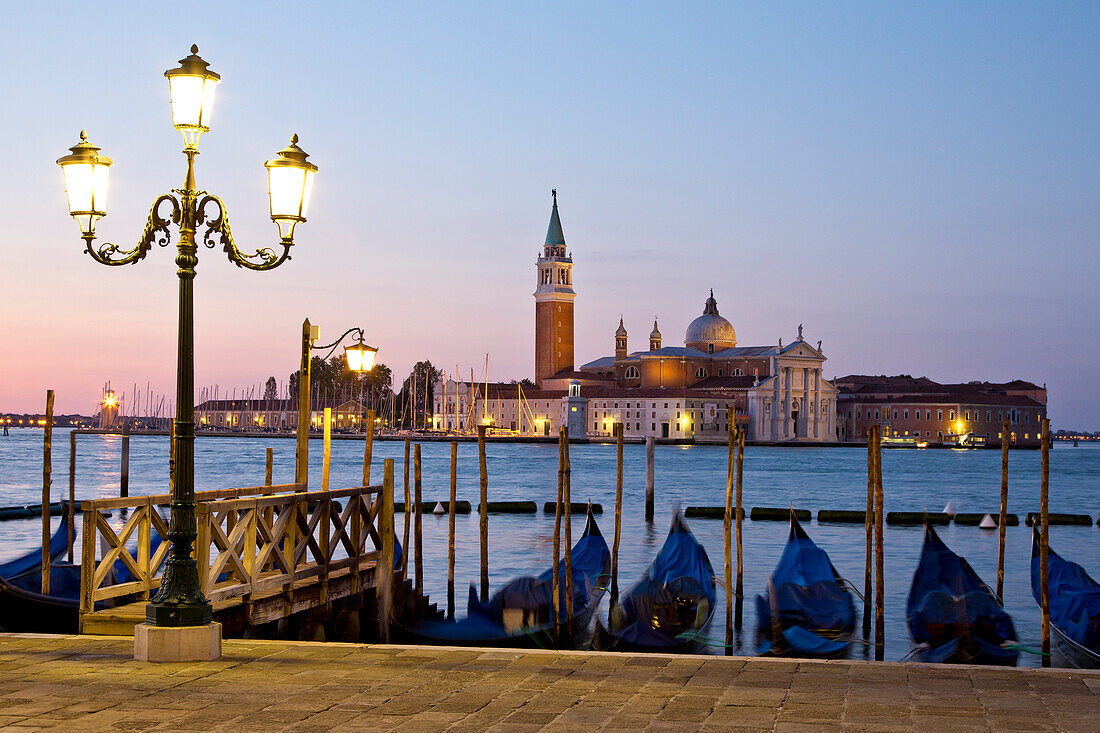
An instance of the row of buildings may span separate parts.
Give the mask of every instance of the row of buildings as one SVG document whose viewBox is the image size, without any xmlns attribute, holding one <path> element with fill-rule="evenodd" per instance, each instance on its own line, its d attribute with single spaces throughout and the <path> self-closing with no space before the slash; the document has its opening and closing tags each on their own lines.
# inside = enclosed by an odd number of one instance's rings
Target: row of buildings
<svg viewBox="0 0 1100 733">
<path fill-rule="evenodd" d="M 575 367 L 573 257 L 567 249 L 555 193 L 544 248 L 536 261 L 534 387 L 525 390 L 516 383 L 476 383 L 448 380 L 434 384 L 432 427 L 442 431 L 469 431 L 479 424 L 523 435 L 552 435 L 564 424 L 572 435 L 600 439 L 612 436 L 615 424 L 622 424 L 626 437 L 700 441 L 724 441 L 731 422 L 746 428 L 749 441 L 812 443 L 864 441 L 870 425 L 879 424 L 888 437 L 910 437 L 921 442 L 957 444 L 962 436 L 974 436 L 989 444 L 1000 444 L 1004 416 L 1011 420 L 1009 440 L 1018 445 L 1037 445 L 1040 422 L 1046 413 L 1046 389 L 1027 382 L 940 384 L 926 378 L 851 375 L 830 381 L 822 373 L 826 359 L 821 340 L 811 345 L 799 324 L 795 338 L 766 345 L 740 345 L 733 325 L 720 312 L 712 290 L 700 315 L 687 326 L 682 345 L 666 345 L 656 320 L 644 350 L 630 351 L 629 334 L 621 318 L 610 342 L 612 353 Z"/>
</svg>

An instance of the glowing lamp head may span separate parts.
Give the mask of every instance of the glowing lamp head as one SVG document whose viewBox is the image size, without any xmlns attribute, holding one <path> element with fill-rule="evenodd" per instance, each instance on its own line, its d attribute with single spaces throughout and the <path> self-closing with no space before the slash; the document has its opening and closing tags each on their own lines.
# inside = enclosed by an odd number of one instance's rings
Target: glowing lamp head
<svg viewBox="0 0 1100 733">
<path fill-rule="evenodd" d="M 71 153 L 58 159 L 57 164 L 62 167 L 70 214 L 79 223 L 83 237 L 93 237 L 97 220 L 106 215 L 109 170 L 112 160 L 99 154 L 99 148 L 88 142 L 86 131 L 81 130 L 79 143 L 70 148 Z"/>
<path fill-rule="evenodd" d="M 198 47 L 192 44 L 190 55 L 181 60 L 178 68 L 168 70 L 163 73 L 169 79 L 173 122 L 174 126 L 184 135 L 186 149 L 196 149 L 199 137 L 210 129 L 216 87 L 220 80 L 220 75 L 210 70 L 209 64 L 197 55 Z"/>
<path fill-rule="evenodd" d="M 308 155 L 297 145 L 299 138 L 295 133 L 291 139 L 290 145 L 278 152 L 277 157 L 264 163 L 268 171 L 270 215 L 279 228 L 282 241 L 292 241 L 295 224 L 305 221 L 317 166 L 307 161 Z"/>
<path fill-rule="evenodd" d="M 351 372 L 362 373 L 370 372 L 373 368 L 378 350 L 365 344 L 360 335 L 358 343 L 345 347 L 345 355 L 348 367 Z"/>
</svg>

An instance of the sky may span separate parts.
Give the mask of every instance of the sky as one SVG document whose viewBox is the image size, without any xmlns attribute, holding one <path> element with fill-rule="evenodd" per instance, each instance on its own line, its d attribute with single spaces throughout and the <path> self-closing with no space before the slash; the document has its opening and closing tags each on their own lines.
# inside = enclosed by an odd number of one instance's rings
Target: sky
<svg viewBox="0 0 1100 733">
<path fill-rule="evenodd" d="M 42 411 L 47 387 L 56 390 L 56 412 L 94 413 L 102 384 L 174 393 L 177 287 L 172 250 L 156 248 L 139 264 L 108 269 L 90 260 L 68 211 L 56 163 L 84 130 L 113 162 L 108 210 L 97 241 L 133 246 L 155 196 L 183 183 L 182 137 L 172 128 L 165 71 L 194 43 L 221 78 L 211 132 L 201 138 L 197 184 L 225 199 L 240 248 L 275 245 L 262 165 L 296 133 L 319 170 L 308 221 L 297 228 L 292 260 L 267 274 L 236 268 L 220 250 L 201 249 L 195 288 L 195 384 L 242 392 L 274 375 L 282 385 L 298 366 L 302 318 L 309 317 L 327 341 L 358 325 L 399 379 L 420 359 L 483 378 L 486 353 L 492 381 L 533 375 L 535 259 L 543 244 L 554 187 L 574 267 L 577 364 L 613 353 L 613 333 L 623 315 L 633 350 L 642 348 L 656 316 L 667 345 L 676 345 L 712 289 L 741 346 L 791 341 L 803 323 L 807 341 L 823 340 L 826 376 L 905 373 L 945 381 L 1027 379 L 1047 386 L 1053 427 L 1100 430 L 1100 340 L 1097 333 L 1100 213 L 1100 4 L 970 2 L 966 3 L 190 3 L 186 14 L 136 3 L 96 3 L 94 9 L 47 2 L 8 4 L 0 83 L 5 148 L 0 193 L 5 222 L 0 250 L 0 411 Z"/>
</svg>

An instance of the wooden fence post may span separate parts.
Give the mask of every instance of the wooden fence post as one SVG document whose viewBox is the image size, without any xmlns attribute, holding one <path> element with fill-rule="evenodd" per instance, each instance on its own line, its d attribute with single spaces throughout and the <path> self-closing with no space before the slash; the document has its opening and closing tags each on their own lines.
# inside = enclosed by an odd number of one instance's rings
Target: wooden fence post
<svg viewBox="0 0 1100 733">
<path fill-rule="evenodd" d="M 324 414 L 323 463 L 322 470 L 322 490 L 329 491 L 329 484 L 331 453 L 331 438 L 332 416 L 331 407 L 324 407 Z"/>
<path fill-rule="evenodd" d="M 1000 510 L 998 522 L 998 555 L 997 578 L 997 597 L 1000 604 L 1004 604 L 1003 588 L 1004 580 L 1004 567 L 1006 543 L 1007 506 L 1008 494 L 1008 442 L 1009 420 L 1006 416 L 1003 421 L 1001 447 L 1001 477 Z"/>
<path fill-rule="evenodd" d="M 406 578 L 410 545 L 411 511 L 410 466 L 410 460 L 411 442 L 409 438 L 405 438 L 404 449 L 404 510 L 403 514 L 404 528 L 402 539 L 402 573 Z"/>
<path fill-rule="evenodd" d="M 1050 442 L 1049 431 L 1049 419 L 1043 418 L 1041 425 L 1041 474 L 1040 497 L 1040 555 L 1041 573 L 1040 577 L 1041 587 L 1040 599 L 1041 611 L 1041 635 L 1042 667 L 1051 667 L 1049 580 L 1049 453 Z"/>
<path fill-rule="evenodd" d="M 624 424 L 620 422 L 615 424 L 616 450 L 616 486 L 615 525 L 612 558 L 611 575 L 611 604 L 618 603 L 618 562 L 621 532 L 623 483 L 624 467 Z"/>
<path fill-rule="evenodd" d="M 52 479 L 52 440 L 54 397 L 54 390 L 48 389 L 46 395 L 46 413 L 44 431 L 43 473 L 41 517 L 42 523 L 42 543 L 41 591 L 44 596 L 50 594 L 50 494 Z"/>
<path fill-rule="evenodd" d="M 422 491 L 421 468 L 421 444 L 417 443 L 414 447 L 414 491 L 413 508 L 414 528 L 415 562 L 414 568 L 415 572 L 415 591 L 419 596 L 423 591 L 423 573 L 422 526 Z"/>
<path fill-rule="evenodd" d="M 378 569 L 377 606 L 379 629 L 379 637 L 383 643 L 390 643 L 390 617 L 392 606 L 394 560 L 394 533 L 393 510 L 394 459 L 384 459 L 382 491 L 379 500 L 380 505 L 377 515 L 378 530 L 382 542 L 380 564 Z M 403 548 L 403 554 L 407 554 L 407 548 Z"/>
<path fill-rule="evenodd" d="M 375 422 L 375 414 L 374 410 L 367 410 L 367 431 L 365 439 L 362 480 L 362 485 L 366 486 L 370 485 L 370 479 L 373 450 L 373 433 Z"/>
<path fill-rule="evenodd" d="M 480 577 L 481 588 L 480 593 L 480 599 L 482 603 L 488 602 L 488 526 L 487 493 L 488 484 L 485 445 L 486 425 L 478 425 L 478 432 L 479 470 L 480 476 L 480 493 L 479 520 L 481 572 Z"/>
<path fill-rule="evenodd" d="M 448 538 L 448 605 L 447 618 L 453 621 L 455 614 L 455 550 L 456 516 L 455 512 L 457 487 L 457 462 L 458 446 L 457 442 L 451 441 L 450 468 L 450 489 L 448 513 L 449 517 Z"/>
</svg>

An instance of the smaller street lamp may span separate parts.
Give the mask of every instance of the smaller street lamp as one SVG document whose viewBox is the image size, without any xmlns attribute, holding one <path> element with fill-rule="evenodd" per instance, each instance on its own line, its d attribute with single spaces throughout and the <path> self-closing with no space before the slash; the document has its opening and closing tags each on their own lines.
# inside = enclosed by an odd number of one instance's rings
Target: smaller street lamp
<svg viewBox="0 0 1100 733">
<path fill-rule="evenodd" d="M 358 373 L 370 372 L 374 366 L 378 349 L 364 344 L 364 330 L 356 326 L 349 329 L 333 342 L 322 346 L 313 345 L 318 336 L 318 328 L 311 325 L 307 317 L 303 324 L 301 364 L 299 382 L 299 409 L 297 434 L 295 483 L 302 485 L 304 491 L 308 484 L 308 447 L 311 408 L 310 401 L 311 351 L 328 351 L 323 358 L 327 360 L 346 337 L 353 333 L 357 333 L 357 343 L 345 347 L 345 360 L 350 371 Z"/>
</svg>

